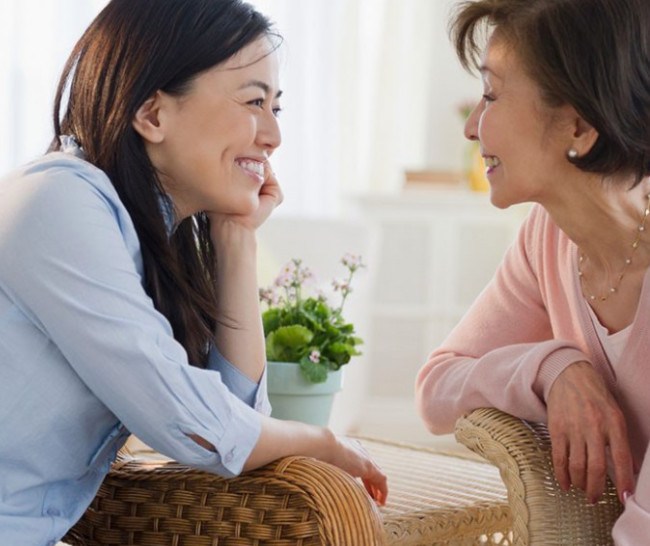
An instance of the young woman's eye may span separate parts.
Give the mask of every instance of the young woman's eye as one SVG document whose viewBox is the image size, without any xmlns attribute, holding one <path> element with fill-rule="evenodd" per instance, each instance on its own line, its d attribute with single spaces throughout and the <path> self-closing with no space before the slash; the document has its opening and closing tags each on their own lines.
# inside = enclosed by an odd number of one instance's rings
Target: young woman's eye
<svg viewBox="0 0 650 546">
<path fill-rule="evenodd" d="M 488 94 L 483 94 L 482 99 L 483 97 L 484 102 L 489 103 L 494 101 L 495 99 L 492 95 Z"/>
</svg>

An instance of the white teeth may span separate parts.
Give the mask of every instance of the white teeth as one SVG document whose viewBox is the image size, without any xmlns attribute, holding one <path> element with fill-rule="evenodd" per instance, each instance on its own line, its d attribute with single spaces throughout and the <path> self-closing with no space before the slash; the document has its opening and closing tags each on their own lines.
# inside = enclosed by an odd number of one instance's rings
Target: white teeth
<svg viewBox="0 0 650 546">
<path fill-rule="evenodd" d="M 485 164 L 488 168 L 492 168 L 497 166 L 500 164 L 500 160 L 496 157 L 492 156 L 485 156 L 484 159 Z"/>
<path fill-rule="evenodd" d="M 262 177 L 264 176 L 264 163 L 252 160 L 237 160 L 237 164 L 242 167 L 242 168 L 255 174 Z"/>
</svg>

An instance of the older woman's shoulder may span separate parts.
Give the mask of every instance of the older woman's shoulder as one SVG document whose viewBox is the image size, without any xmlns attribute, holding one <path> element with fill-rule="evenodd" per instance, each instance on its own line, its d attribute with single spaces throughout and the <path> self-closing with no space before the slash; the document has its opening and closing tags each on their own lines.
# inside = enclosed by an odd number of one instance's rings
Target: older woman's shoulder
<svg viewBox="0 0 650 546">
<path fill-rule="evenodd" d="M 565 260 L 570 257 L 573 250 L 573 243 L 559 227 L 544 207 L 536 203 L 531 208 L 522 226 L 520 234 L 520 243 L 530 263 L 534 265 L 536 270 Z"/>
<path fill-rule="evenodd" d="M 566 237 L 550 215 L 544 207 L 538 204 L 533 204 L 523 224 L 522 229 L 531 237 L 539 242 L 544 241 L 550 238 L 554 240 L 559 240 Z"/>
</svg>

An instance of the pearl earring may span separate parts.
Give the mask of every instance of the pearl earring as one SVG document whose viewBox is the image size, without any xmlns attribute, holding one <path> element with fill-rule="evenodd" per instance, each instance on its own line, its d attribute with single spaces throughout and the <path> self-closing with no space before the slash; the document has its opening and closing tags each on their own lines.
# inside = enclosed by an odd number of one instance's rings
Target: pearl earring
<svg viewBox="0 0 650 546">
<path fill-rule="evenodd" d="M 578 156 L 578 151 L 572 148 L 567 152 L 568 157 L 571 159 L 576 159 Z"/>
</svg>

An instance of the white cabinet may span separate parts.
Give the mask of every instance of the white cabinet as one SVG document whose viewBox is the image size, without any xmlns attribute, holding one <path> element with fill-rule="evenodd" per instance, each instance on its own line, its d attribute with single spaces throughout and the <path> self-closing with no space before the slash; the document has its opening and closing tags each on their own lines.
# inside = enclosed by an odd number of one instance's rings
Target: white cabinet
<svg viewBox="0 0 650 546">
<path fill-rule="evenodd" d="M 370 370 L 369 395 L 375 398 L 375 406 L 370 413 L 379 422 L 385 424 L 390 416 L 376 415 L 385 407 L 395 414 L 395 400 L 403 400 L 405 407 L 412 408 L 414 378 L 431 350 L 439 345 L 492 277 L 506 250 L 514 239 L 528 207 L 519 206 L 500 211 L 491 205 L 488 194 L 475 193 L 462 189 L 431 190 L 407 190 L 395 196 L 369 195 L 358 197 L 356 202 L 366 222 L 373 227 L 378 235 L 378 249 L 374 263 L 368 264 L 373 276 L 370 319 L 370 344 L 366 347 Z"/>
</svg>

